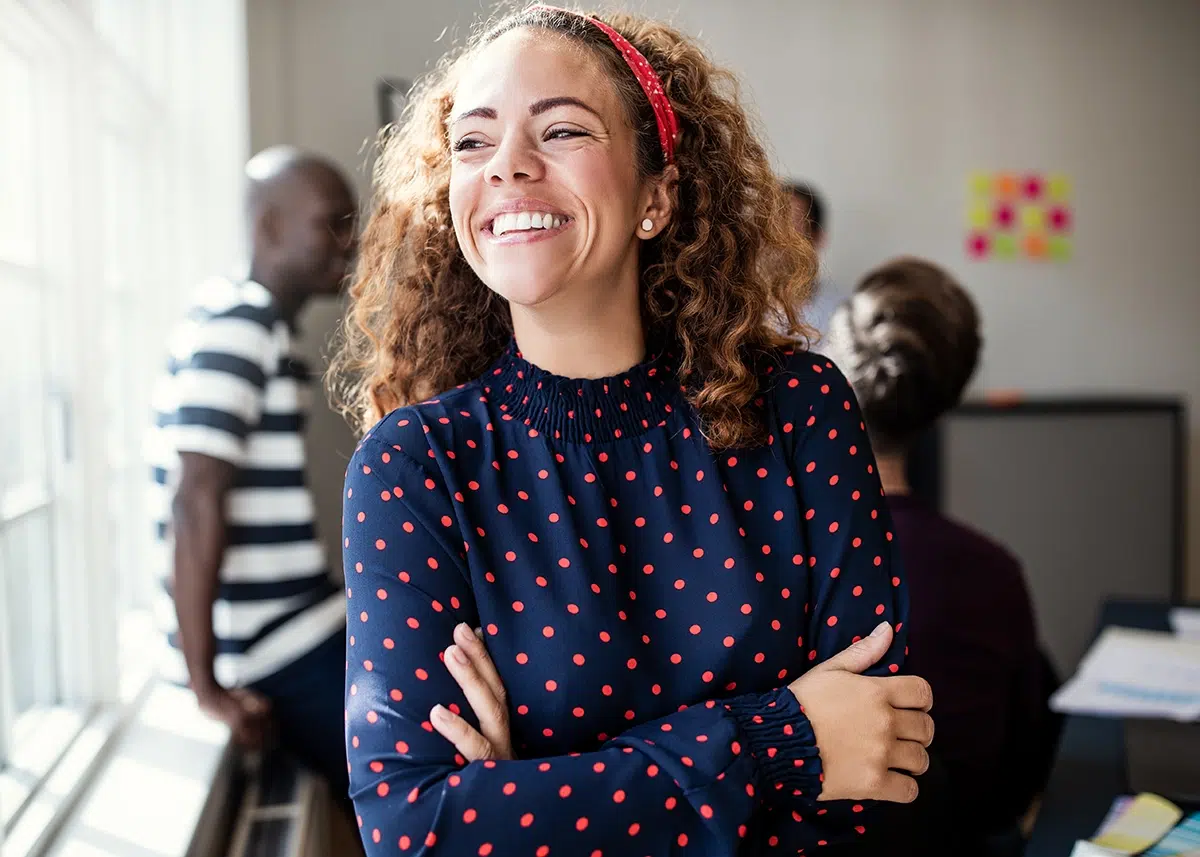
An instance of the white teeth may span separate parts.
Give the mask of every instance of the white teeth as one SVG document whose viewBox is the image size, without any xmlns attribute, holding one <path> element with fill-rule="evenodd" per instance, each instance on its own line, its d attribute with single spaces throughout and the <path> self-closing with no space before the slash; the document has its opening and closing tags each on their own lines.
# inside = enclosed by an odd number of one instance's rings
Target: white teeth
<svg viewBox="0 0 1200 857">
<path fill-rule="evenodd" d="M 520 212 L 509 212 L 498 215 L 493 222 L 492 231 L 494 235 L 499 236 L 511 231 L 525 231 L 533 229 L 546 229 L 557 228 L 566 222 L 566 218 L 559 217 L 549 213 L 524 211 Z"/>
</svg>

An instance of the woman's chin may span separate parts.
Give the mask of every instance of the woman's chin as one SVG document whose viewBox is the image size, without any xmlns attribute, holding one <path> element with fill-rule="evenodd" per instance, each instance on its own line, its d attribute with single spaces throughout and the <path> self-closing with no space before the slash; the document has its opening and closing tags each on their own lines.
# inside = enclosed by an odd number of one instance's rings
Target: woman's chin
<svg viewBox="0 0 1200 857">
<path fill-rule="evenodd" d="M 512 305 L 532 309 L 543 304 L 561 292 L 563 283 L 559 279 L 526 275 L 507 277 L 488 283 L 489 287 Z"/>
</svg>

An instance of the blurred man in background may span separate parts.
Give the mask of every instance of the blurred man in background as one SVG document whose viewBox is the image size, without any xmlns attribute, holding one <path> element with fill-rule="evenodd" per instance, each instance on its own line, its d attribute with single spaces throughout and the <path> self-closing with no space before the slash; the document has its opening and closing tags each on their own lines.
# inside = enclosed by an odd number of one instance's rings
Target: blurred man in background
<svg viewBox="0 0 1200 857">
<path fill-rule="evenodd" d="M 823 253 L 826 241 L 826 205 L 820 194 L 809 184 L 802 182 L 785 182 L 782 187 L 789 194 L 793 223 L 796 229 L 810 241 L 820 258 Z M 801 309 L 805 322 L 818 330 L 823 340 L 828 332 L 828 325 L 834 311 L 845 296 L 835 286 L 824 273 L 819 273 L 809 304 Z M 817 342 L 815 350 L 821 350 L 821 343 Z"/>
<path fill-rule="evenodd" d="M 203 712 L 228 724 L 238 744 L 256 749 L 271 732 L 285 749 L 329 780 L 335 797 L 345 801 L 348 788 L 343 734 L 344 604 L 340 586 L 333 582 L 315 530 L 314 505 L 307 484 L 303 429 L 311 396 L 309 371 L 291 350 L 297 315 L 312 297 L 336 296 L 353 261 L 356 202 L 348 181 L 329 161 L 283 146 L 261 152 L 247 164 L 246 214 L 251 255 L 247 278 L 216 278 L 201 286 L 187 318 L 171 339 L 169 367 L 155 394 L 156 422 L 148 444 L 155 483 L 161 495 L 157 532 L 166 549 L 165 588 L 175 604 L 162 610 L 170 648 L 167 677 L 191 687 Z"/>
</svg>

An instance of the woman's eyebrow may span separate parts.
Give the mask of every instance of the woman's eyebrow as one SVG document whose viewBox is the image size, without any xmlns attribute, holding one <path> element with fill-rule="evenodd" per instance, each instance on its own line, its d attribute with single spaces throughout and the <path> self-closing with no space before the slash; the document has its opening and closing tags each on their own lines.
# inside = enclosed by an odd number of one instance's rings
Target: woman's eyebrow
<svg viewBox="0 0 1200 857">
<path fill-rule="evenodd" d="M 530 116 L 536 116 L 560 106 L 575 106 L 583 109 L 602 119 L 598 111 L 580 99 L 569 96 L 558 96 L 539 100 L 530 106 Z"/>
<path fill-rule="evenodd" d="M 496 119 L 498 115 L 496 109 L 489 107 L 477 107 L 453 117 L 451 124 L 470 118 L 476 117 L 488 119 Z"/>
<path fill-rule="evenodd" d="M 598 111 L 580 99 L 570 96 L 559 96 L 542 99 L 533 103 L 529 109 L 530 116 L 536 116 L 558 107 L 567 106 L 574 106 L 585 110 L 602 119 Z M 496 108 L 481 106 L 466 111 L 454 117 L 451 124 L 470 118 L 496 119 L 498 115 Z"/>
</svg>

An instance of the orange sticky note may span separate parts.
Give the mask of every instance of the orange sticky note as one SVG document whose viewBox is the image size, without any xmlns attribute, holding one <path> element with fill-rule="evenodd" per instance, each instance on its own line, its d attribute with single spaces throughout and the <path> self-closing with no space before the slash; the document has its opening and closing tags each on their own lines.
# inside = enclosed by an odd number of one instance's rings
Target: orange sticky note
<svg viewBox="0 0 1200 857">
<path fill-rule="evenodd" d="M 1025 236 L 1023 243 L 1023 247 L 1027 256 L 1032 259 L 1036 259 L 1040 260 L 1045 258 L 1048 252 L 1048 245 L 1045 237 L 1039 233 L 1032 233 Z"/>
<path fill-rule="evenodd" d="M 1003 198 L 1011 198 L 1016 196 L 1019 192 L 1019 183 L 1017 179 L 1014 175 L 1006 173 L 1000 173 L 995 178 L 995 192 L 998 197 Z"/>
</svg>

